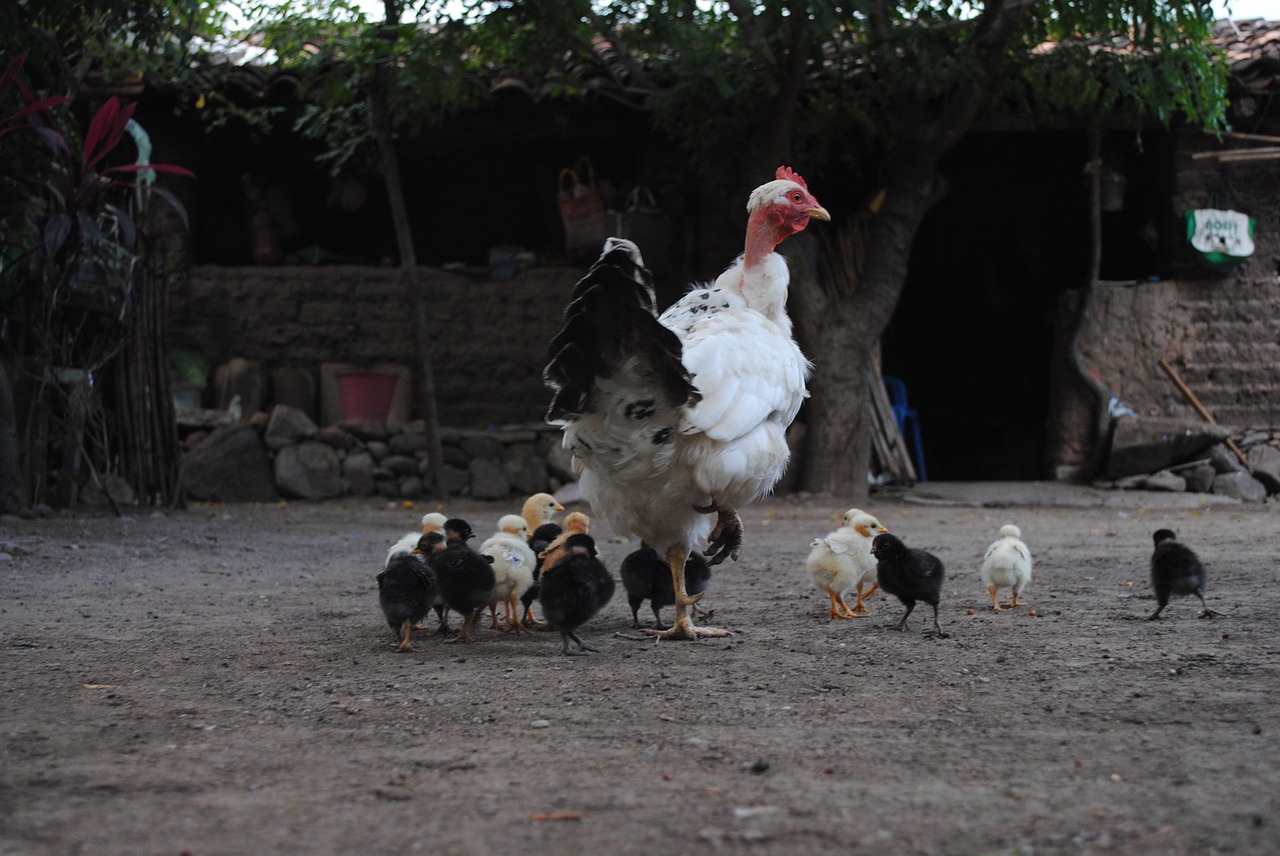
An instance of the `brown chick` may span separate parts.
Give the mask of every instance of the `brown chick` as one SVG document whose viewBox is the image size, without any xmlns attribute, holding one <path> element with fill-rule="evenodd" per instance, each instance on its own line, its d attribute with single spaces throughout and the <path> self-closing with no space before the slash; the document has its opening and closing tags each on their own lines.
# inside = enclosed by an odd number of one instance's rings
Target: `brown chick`
<svg viewBox="0 0 1280 856">
<path fill-rule="evenodd" d="M 566 555 L 567 551 L 565 544 L 569 537 L 576 534 L 584 535 L 589 534 L 590 518 L 584 513 L 576 511 L 567 515 L 565 519 L 564 531 L 547 546 L 539 555 L 542 560 L 542 568 L 549 568 Z"/>
</svg>

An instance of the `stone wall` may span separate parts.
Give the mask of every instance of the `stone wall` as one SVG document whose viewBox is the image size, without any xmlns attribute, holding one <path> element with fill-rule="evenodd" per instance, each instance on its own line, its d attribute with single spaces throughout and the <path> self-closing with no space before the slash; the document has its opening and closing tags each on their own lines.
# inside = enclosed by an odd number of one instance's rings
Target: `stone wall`
<svg viewBox="0 0 1280 856">
<path fill-rule="evenodd" d="M 215 365 L 237 357 L 259 362 L 266 369 L 297 365 L 317 374 L 321 363 L 414 365 L 412 306 L 394 269 L 350 266 L 298 267 L 200 267 L 172 296 L 174 330 L 205 324 L 212 332 L 217 351 L 208 355 Z M 429 302 L 430 352 L 442 425 L 472 428 L 541 421 L 548 399 L 541 380 L 548 342 L 558 328 L 564 304 L 583 270 L 566 267 L 536 267 L 507 280 L 477 277 L 426 267 L 420 271 Z M 264 410 L 274 403 L 268 395 Z"/>
</svg>

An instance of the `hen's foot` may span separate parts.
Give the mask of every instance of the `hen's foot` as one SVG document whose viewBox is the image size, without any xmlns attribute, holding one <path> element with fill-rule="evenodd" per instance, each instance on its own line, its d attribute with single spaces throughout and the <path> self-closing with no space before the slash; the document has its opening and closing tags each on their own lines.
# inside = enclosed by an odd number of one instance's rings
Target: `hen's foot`
<svg viewBox="0 0 1280 856">
<path fill-rule="evenodd" d="M 661 639 L 676 640 L 694 640 L 704 638 L 723 638 L 733 635 L 730 631 L 718 628 L 700 627 L 694 625 L 687 615 L 677 615 L 673 626 L 665 630 L 649 629 L 645 631 L 648 635 Z"/>
<path fill-rule="evenodd" d="M 742 520 L 736 510 L 730 507 L 721 507 L 713 503 L 709 510 L 714 510 L 718 516 L 717 522 L 709 537 L 709 546 L 705 555 L 710 565 L 716 565 L 728 558 L 737 561 L 741 554 L 745 538 Z"/>
</svg>

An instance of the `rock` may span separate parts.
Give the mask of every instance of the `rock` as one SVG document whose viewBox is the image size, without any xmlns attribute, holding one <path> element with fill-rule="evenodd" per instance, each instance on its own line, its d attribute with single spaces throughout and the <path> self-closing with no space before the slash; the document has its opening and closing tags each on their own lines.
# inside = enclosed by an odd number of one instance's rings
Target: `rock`
<svg viewBox="0 0 1280 856">
<path fill-rule="evenodd" d="M 455 495 L 463 493 L 470 486 L 470 477 L 469 470 L 445 464 L 441 474 L 441 486 L 447 495 Z"/>
<path fill-rule="evenodd" d="M 1165 470 L 1146 476 L 1143 480 L 1143 488 L 1150 490 L 1156 490 L 1174 492 L 1184 492 L 1187 486 L 1185 478 Z"/>
<path fill-rule="evenodd" d="M 429 443 L 425 434 L 415 433 L 401 433 L 391 437 L 388 442 L 389 447 L 392 453 L 402 455 L 414 455 L 420 451 L 425 451 Z"/>
<path fill-rule="evenodd" d="M 379 465 L 399 477 L 418 474 L 418 461 L 414 456 L 391 454 L 379 461 Z"/>
<path fill-rule="evenodd" d="M 275 458 L 275 479 L 278 490 L 284 496 L 308 500 L 322 500 L 342 495 L 345 491 L 339 460 L 333 449 L 321 442 L 308 440 L 281 449 Z"/>
<path fill-rule="evenodd" d="M 465 451 L 461 447 L 454 445 L 444 445 L 442 448 L 442 455 L 444 463 L 448 465 L 465 469 L 469 464 L 472 456 Z"/>
<path fill-rule="evenodd" d="M 342 420 L 336 423 L 337 427 L 364 441 L 387 441 L 390 435 L 387 424 L 384 420 L 368 418 L 352 418 Z"/>
<path fill-rule="evenodd" d="M 504 447 L 500 442 L 489 436 L 481 434 L 475 434 L 463 438 L 459 444 L 471 457 L 496 462 L 502 461 L 504 453 Z"/>
<path fill-rule="evenodd" d="M 336 450 L 349 451 L 355 447 L 357 443 L 355 436 L 335 426 L 328 426 L 319 430 L 314 438 Z"/>
<path fill-rule="evenodd" d="M 1247 457 L 1252 476 L 1264 486 L 1268 494 L 1275 494 L 1280 492 L 1280 449 L 1267 445 L 1255 445 L 1248 450 Z"/>
<path fill-rule="evenodd" d="M 1245 502 L 1261 502 L 1265 501 L 1267 494 L 1266 488 L 1246 472 L 1232 472 L 1218 474 L 1213 481 L 1212 489 L 1213 493 L 1237 498 Z"/>
<path fill-rule="evenodd" d="M 80 500 L 87 506 L 97 508 L 109 507 L 113 500 L 116 507 L 134 506 L 136 500 L 135 493 L 127 480 L 118 475 L 108 473 L 100 477 L 102 489 L 91 481 L 85 485 L 80 494 Z"/>
<path fill-rule="evenodd" d="M 1245 468 L 1233 452 L 1231 452 L 1225 444 L 1217 444 L 1209 449 L 1209 460 L 1216 473 L 1227 473 L 1246 472 Z"/>
<path fill-rule="evenodd" d="M 353 495 L 362 496 L 368 496 L 377 493 L 375 474 L 378 469 L 372 455 L 367 451 L 354 451 L 347 455 L 342 465 L 343 476 L 346 481 L 348 492 Z"/>
<path fill-rule="evenodd" d="M 313 420 L 302 410 L 286 405 L 277 405 L 272 410 L 264 434 L 264 440 L 269 450 L 276 451 L 305 439 L 310 439 L 318 433 L 319 429 Z"/>
<path fill-rule="evenodd" d="M 1134 415 L 1123 415 L 1116 419 L 1106 471 L 1107 477 L 1116 478 L 1136 474 L 1147 474 L 1166 469 L 1172 465 L 1189 459 L 1229 437 L 1231 432 L 1227 428 L 1212 423 L 1163 417 L 1141 417 Z"/>
<path fill-rule="evenodd" d="M 285 405 L 298 409 L 314 421 L 318 418 L 317 402 L 318 398 L 318 379 L 313 371 L 301 366 L 282 366 L 271 370 L 270 375 L 274 402 L 278 405 Z"/>
<path fill-rule="evenodd" d="M 1200 493 L 1206 493 L 1211 492 L 1213 481 L 1217 473 L 1211 464 L 1205 463 L 1179 472 L 1184 479 L 1188 491 Z"/>
<path fill-rule="evenodd" d="M 498 463 L 488 458 L 478 457 L 471 461 L 469 466 L 471 493 L 472 498 L 482 500 L 489 500 L 506 499 L 510 494 L 510 485 Z"/>
<path fill-rule="evenodd" d="M 400 499 L 399 488 L 399 479 L 395 477 L 377 479 L 375 482 L 378 495 L 390 499 Z"/>
<path fill-rule="evenodd" d="M 199 501 L 246 502 L 273 502 L 279 499 L 267 450 L 257 430 L 249 425 L 234 425 L 217 428 L 201 443 L 184 456 L 182 464 L 182 482 L 187 497 Z"/>
<path fill-rule="evenodd" d="M 512 444 L 506 448 L 503 465 L 504 474 L 513 488 L 522 495 L 528 495 L 546 490 L 549 483 L 549 476 L 545 459 L 539 456 L 533 442 Z"/>
<path fill-rule="evenodd" d="M 399 482 L 399 494 L 402 498 L 409 499 L 417 499 L 423 497 L 426 491 L 422 479 L 416 475 L 412 475 L 402 478 Z"/>
<path fill-rule="evenodd" d="M 270 396 L 270 380 L 260 361 L 250 360 L 242 358 L 232 358 L 229 362 L 215 369 L 215 386 L 218 392 L 218 409 L 229 410 L 234 399 L 239 398 L 239 405 L 243 414 L 249 414 L 262 410 Z"/>
<path fill-rule="evenodd" d="M 547 467 L 549 473 L 565 483 L 575 481 L 577 477 L 573 470 L 571 453 L 558 442 L 549 449 L 546 459 Z"/>
<path fill-rule="evenodd" d="M 380 462 L 386 458 L 390 453 L 390 447 L 386 442 L 380 441 L 367 441 L 366 447 L 375 460 Z"/>
</svg>

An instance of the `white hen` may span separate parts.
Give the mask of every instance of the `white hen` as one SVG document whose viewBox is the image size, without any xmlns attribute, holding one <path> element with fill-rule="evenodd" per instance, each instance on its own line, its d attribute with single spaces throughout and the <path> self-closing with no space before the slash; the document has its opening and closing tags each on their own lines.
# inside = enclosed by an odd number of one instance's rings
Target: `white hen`
<svg viewBox="0 0 1280 856">
<path fill-rule="evenodd" d="M 671 569 L 676 595 L 674 626 L 658 635 L 681 639 L 728 635 L 724 630 L 694 627 L 687 610 L 698 599 L 687 594 L 683 573 L 688 553 L 709 537 L 708 559 L 714 564 L 740 555 L 744 535 L 737 508 L 770 492 L 790 458 L 784 433 L 804 401 L 810 364 L 793 340 L 785 308 L 789 279 L 785 260 L 774 251 L 777 244 L 806 227 L 811 218 L 830 219 L 799 176 L 786 167 L 749 196 L 745 253 L 710 286 L 696 287 L 656 319 L 652 281 L 633 242 L 611 238 L 591 271 L 576 286 L 561 330 L 553 340 L 544 377 L 554 396 L 546 419 L 564 427 L 564 445 L 574 456 L 583 495 L 619 534 L 632 533 L 658 550 Z"/>
<path fill-rule="evenodd" d="M 988 547 L 980 570 L 981 578 L 991 597 L 994 610 L 998 612 L 1026 605 L 1017 598 L 1030 580 L 1032 573 L 1032 560 L 1028 547 L 1020 540 L 1021 530 L 1014 524 L 1005 524 L 999 531 L 999 538 Z M 1002 587 L 1011 587 L 1013 595 L 1010 602 L 1002 606 L 998 601 L 997 590 Z"/>
<path fill-rule="evenodd" d="M 504 618 L 507 625 L 506 630 L 522 631 L 526 629 L 521 621 L 517 604 L 521 596 L 533 585 L 536 557 L 527 544 L 527 525 L 521 515 L 504 515 L 498 522 L 499 531 L 482 543 L 478 552 L 491 559 L 495 578 L 495 598 L 490 604 L 493 629 L 499 629 L 496 614 L 496 606 L 500 601 L 504 606 Z"/>
</svg>

